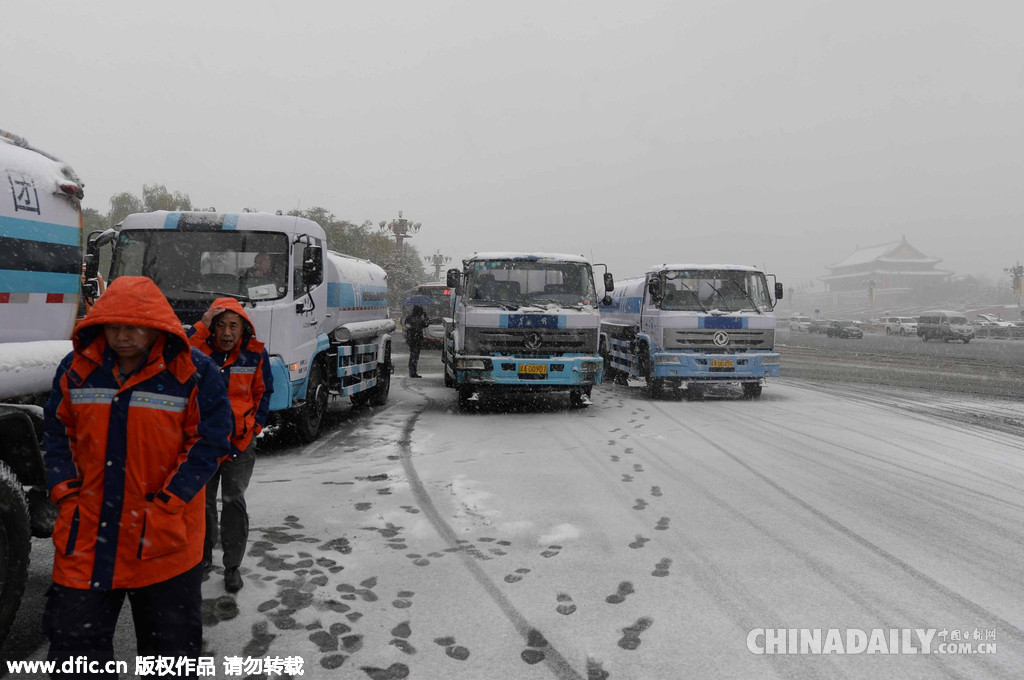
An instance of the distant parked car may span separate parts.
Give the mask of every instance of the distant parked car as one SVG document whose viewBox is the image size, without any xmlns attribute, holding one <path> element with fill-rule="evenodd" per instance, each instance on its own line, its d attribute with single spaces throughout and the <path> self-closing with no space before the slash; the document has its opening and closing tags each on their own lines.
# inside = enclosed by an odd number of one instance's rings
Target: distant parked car
<svg viewBox="0 0 1024 680">
<path fill-rule="evenodd" d="M 851 320 L 836 320 L 831 321 L 826 331 L 827 337 L 846 338 L 863 338 L 863 331 L 857 323 Z"/>
<path fill-rule="evenodd" d="M 826 333 L 829 324 L 829 320 L 819 319 L 814 319 L 809 325 L 807 329 L 807 333 Z"/>
<path fill-rule="evenodd" d="M 904 317 L 893 316 L 882 318 L 886 335 L 917 335 L 917 319 L 913 317 Z"/>
<path fill-rule="evenodd" d="M 789 317 L 789 329 L 796 331 L 807 331 L 812 320 L 809 317 L 797 315 Z"/>
<path fill-rule="evenodd" d="M 1012 327 L 1016 324 L 1012 322 L 1003 320 L 998 316 L 991 314 L 980 313 L 976 315 L 979 320 L 974 322 L 974 325 L 992 327 Z"/>
</svg>

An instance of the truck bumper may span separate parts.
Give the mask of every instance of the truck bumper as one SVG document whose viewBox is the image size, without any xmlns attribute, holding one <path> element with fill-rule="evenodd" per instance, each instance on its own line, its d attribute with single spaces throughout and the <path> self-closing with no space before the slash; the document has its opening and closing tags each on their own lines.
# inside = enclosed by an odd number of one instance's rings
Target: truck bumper
<svg viewBox="0 0 1024 680">
<path fill-rule="evenodd" d="M 603 376 L 603 359 L 593 356 L 570 356 L 551 358 L 532 358 L 477 356 L 457 356 L 454 361 L 455 384 L 462 385 L 489 386 L 537 391 L 560 391 L 600 384 Z"/>
<path fill-rule="evenodd" d="M 686 353 L 678 352 L 661 352 L 654 354 L 654 377 L 688 381 L 712 381 L 731 382 L 754 381 L 769 377 L 778 377 L 780 373 L 780 355 L 775 352 L 763 352 L 740 354 Z"/>
</svg>

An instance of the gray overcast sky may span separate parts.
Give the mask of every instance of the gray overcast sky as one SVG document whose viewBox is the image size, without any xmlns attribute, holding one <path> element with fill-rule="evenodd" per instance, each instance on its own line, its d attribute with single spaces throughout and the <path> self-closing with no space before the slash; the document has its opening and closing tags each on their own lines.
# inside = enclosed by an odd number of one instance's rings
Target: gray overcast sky
<svg viewBox="0 0 1024 680">
<path fill-rule="evenodd" d="M 0 0 L 0 126 L 71 162 L 86 184 L 86 206 L 107 212 L 110 195 L 157 182 L 221 211 L 321 206 L 352 222 L 407 216 L 424 226 L 411 242 L 426 256 L 437 249 L 458 259 L 476 250 L 540 250 L 580 253 L 610 264 L 617 277 L 634 275 L 663 260 L 764 264 L 789 286 L 821 275 L 857 247 L 906 238 L 947 269 L 995 278 L 1024 255 L 1024 43 L 1022 2 L 877 1 L 621 2 L 302 1 L 48 2 Z"/>
</svg>

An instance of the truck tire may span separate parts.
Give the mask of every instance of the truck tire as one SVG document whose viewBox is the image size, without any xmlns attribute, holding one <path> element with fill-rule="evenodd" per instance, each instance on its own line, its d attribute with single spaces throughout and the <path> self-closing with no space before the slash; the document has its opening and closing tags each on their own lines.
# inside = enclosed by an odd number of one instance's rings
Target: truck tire
<svg viewBox="0 0 1024 680">
<path fill-rule="evenodd" d="M 391 346 L 389 342 L 386 348 L 385 353 L 385 360 L 377 369 L 377 382 L 375 386 L 369 390 L 369 403 L 374 406 L 384 406 L 387 400 L 390 392 L 391 377 L 392 373 Z"/>
<path fill-rule="evenodd" d="M 466 386 L 462 386 L 458 388 L 458 405 L 460 410 L 463 411 L 475 410 L 477 407 L 477 402 L 470 401 L 470 397 L 474 394 L 475 390 L 473 388 Z"/>
<path fill-rule="evenodd" d="M 592 392 L 592 387 L 589 386 L 581 390 L 574 390 L 570 391 L 569 396 L 570 407 L 573 409 L 577 409 L 586 408 L 589 404 L 584 401 L 584 394 L 589 399 Z"/>
<path fill-rule="evenodd" d="M 761 397 L 763 386 L 758 383 L 743 383 L 742 385 L 744 397 L 748 399 L 753 399 Z"/>
<path fill-rule="evenodd" d="M 296 410 L 294 421 L 300 441 L 307 444 L 316 440 L 319 435 L 324 414 L 326 410 L 328 401 L 328 386 L 326 372 L 322 360 L 316 359 L 310 369 L 307 384 L 306 398 L 304 404 Z"/>
<path fill-rule="evenodd" d="M 26 583 L 31 544 L 30 539 L 30 518 L 28 508 L 20 482 L 8 466 L 0 461 L 0 641 L 6 638 L 17 612 Z"/>
<path fill-rule="evenodd" d="M 642 344 L 640 348 L 639 361 L 639 366 L 642 374 L 645 380 L 649 397 L 653 399 L 661 399 L 665 398 L 667 392 L 665 379 L 653 377 L 654 369 L 649 357 L 649 350 L 647 344 Z"/>
</svg>

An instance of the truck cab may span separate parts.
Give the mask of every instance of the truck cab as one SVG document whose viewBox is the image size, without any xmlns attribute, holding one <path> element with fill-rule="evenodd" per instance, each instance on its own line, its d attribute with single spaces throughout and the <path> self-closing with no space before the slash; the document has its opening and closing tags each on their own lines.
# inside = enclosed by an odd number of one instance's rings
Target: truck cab
<svg viewBox="0 0 1024 680">
<path fill-rule="evenodd" d="M 601 383 L 604 363 L 598 354 L 599 312 L 600 299 L 595 288 L 591 264 L 581 256 L 546 253 L 491 253 L 477 253 L 463 261 L 463 270 L 449 269 L 447 283 L 455 292 L 442 355 L 446 385 L 457 389 L 461 408 L 476 403 L 484 392 L 567 392 L 573 407 L 587 407 L 593 386 Z M 610 274 L 604 275 L 608 291 L 613 284 Z"/>
<path fill-rule="evenodd" d="M 686 388 L 689 396 L 698 396 L 703 386 L 715 383 L 740 383 L 747 397 L 760 396 L 764 378 L 780 374 L 780 357 L 774 350 L 776 323 L 773 307 L 782 294 L 782 284 L 776 283 L 773 292 L 764 273 L 751 266 L 718 264 L 666 264 L 650 268 L 643 276 L 619 281 L 611 294 L 611 304 L 602 307 L 601 344 L 609 375 L 626 384 L 630 378 L 644 380 L 653 396 L 661 396 L 667 391 Z"/>
<path fill-rule="evenodd" d="M 297 427 L 301 440 L 315 440 L 330 396 L 349 396 L 354 404 L 383 403 L 390 387 L 390 335 L 396 324 L 388 318 L 386 272 L 374 263 L 326 250 L 324 229 L 314 221 L 299 217 L 252 212 L 235 213 L 158 211 L 128 215 L 115 233 L 90 236 L 90 262 L 98 260 L 98 248 L 110 241 L 113 251 L 107 281 L 126 275 L 147 276 L 158 285 L 184 325 L 196 324 L 216 297 L 233 297 L 241 301 L 269 355 L 275 384 L 270 403 L 272 413 L 281 412 Z"/>
</svg>

